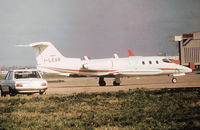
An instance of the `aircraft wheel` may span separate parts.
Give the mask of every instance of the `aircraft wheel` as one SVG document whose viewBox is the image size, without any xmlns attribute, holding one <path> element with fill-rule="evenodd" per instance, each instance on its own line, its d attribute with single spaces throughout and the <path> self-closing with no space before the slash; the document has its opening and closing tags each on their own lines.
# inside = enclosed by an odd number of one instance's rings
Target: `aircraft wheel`
<svg viewBox="0 0 200 130">
<path fill-rule="evenodd" d="M 176 78 L 172 78 L 172 83 L 175 83 L 173 84 L 177 83 L 177 79 Z"/>
<path fill-rule="evenodd" d="M 120 83 L 118 83 L 115 81 L 113 81 L 113 86 L 120 86 Z"/>
<path fill-rule="evenodd" d="M 104 77 L 100 77 L 99 80 L 99 86 L 106 86 L 106 82 L 104 81 Z"/>
<path fill-rule="evenodd" d="M 104 81 L 102 81 L 98 84 L 101 86 L 106 86 L 106 82 Z"/>
</svg>

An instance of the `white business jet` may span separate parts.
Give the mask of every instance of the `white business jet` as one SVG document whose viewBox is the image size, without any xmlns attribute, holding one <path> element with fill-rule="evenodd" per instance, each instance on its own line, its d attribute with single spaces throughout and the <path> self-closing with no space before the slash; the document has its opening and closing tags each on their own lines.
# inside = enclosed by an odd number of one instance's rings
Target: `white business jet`
<svg viewBox="0 0 200 130">
<path fill-rule="evenodd" d="M 178 82 L 175 76 L 182 76 L 186 73 L 193 71 L 191 69 L 181 65 L 175 64 L 165 57 L 153 56 L 150 57 L 134 56 L 123 58 L 119 58 L 117 54 L 114 54 L 114 58 L 96 59 L 89 59 L 86 55 L 83 61 L 79 58 L 71 58 L 65 57 L 49 42 L 38 42 L 28 45 L 33 48 L 36 55 L 37 67 L 40 71 L 48 73 L 54 73 L 62 75 L 70 76 L 79 75 L 77 76 L 99 77 L 99 86 L 106 86 L 105 77 L 114 77 L 113 86 L 119 86 L 121 82 L 119 77 L 140 76 L 165 75 L 172 75 L 172 82 L 174 83 Z"/>
</svg>

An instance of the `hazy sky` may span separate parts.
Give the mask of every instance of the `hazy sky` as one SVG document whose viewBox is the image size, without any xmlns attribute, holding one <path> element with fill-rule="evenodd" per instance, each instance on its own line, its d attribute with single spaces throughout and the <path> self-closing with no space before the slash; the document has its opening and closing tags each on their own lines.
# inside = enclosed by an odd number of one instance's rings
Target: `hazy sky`
<svg viewBox="0 0 200 130">
<path fill-rule="evenodd" d="M 28 44 L 39 41 L 51 41 L 63 55 L 69 57 L 79 57 L 81 58 L 86 55 L 92 58 L 96 58 L 113 57 L 113 53 L 117 53 L 121 57 L 128 56 L 127 50 L 131 48 L 136 55 L 141 55 L 145 56 L 150 55 L 157 55 L 158 52 L 165 52 L 169 55 L 177 55 L 177 49 L 175 43 L 167 41 L 167 37 L 184 33 L 196 32 L 200 31 L 200 0 L 0 0 L 0 66 L 5 65 L 9 66 L 16 65 L 32 65 L 36 64 L 33 49 L 31 48 L 18 48 L 14 46 L 17 44 Z"/>
</svg>

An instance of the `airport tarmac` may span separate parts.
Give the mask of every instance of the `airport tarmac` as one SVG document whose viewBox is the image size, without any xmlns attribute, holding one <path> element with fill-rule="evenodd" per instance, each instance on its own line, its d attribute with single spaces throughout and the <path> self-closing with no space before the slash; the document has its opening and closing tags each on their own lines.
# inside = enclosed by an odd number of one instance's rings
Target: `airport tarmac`
<svg viewBox="0 0 200 130">
<path fill-rule="evenodd" d="M 170 76 L 162 75 L 164 76 L 155 76 L 139 77 L 121 78 L 121 86 L 113 86 L 112 83 L 114 79 L 115 78 L 105 78 L 107 85 L 102 87 L 101 85 L 101 88 L 98 84 L 98 78 L 85 77 L 79 78 L 71 78 L 73 77 L 65 78 L 59 78 L 47 79 L 47 81 L 49 81 L 48 85 L 47 94 L 72 94 L 84 92 L 88 93 L 97 92 L 112 92 L 122 90 L 127 90 L 140 88 L 149 89 L 173 88 L 197 87 L 200 87 L 200 72 L 194 72 L 188 74 L 184 76 L 176 77 L 177 79 L 177 83 L 175 84 L 174 85 L 171 81 L 172 77 Z M 60 80 L 62 82 L 56 82 Z"/>
</svg>

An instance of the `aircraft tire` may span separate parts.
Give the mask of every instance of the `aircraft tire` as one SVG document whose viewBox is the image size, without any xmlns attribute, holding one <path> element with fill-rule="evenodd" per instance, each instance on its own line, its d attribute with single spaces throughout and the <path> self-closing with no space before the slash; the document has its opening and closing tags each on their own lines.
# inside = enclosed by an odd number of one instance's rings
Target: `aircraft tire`
<svg viewBox="0 0 200 130">
<path fill-rule="evenodd" d="M 173 84 L 177 83 L 177 79 L 173 77 L 172 79 L 172 83 L 175 83 Z"/>
<path fill-rule="evenodd" d="M 113 86 L 120 86 L 120 83 L 118 83 L 115 81 L 113 81 Z"/>
<path fill-rule="evenodd" d="M 101 81 L 99 84 L 99 86 L 106 86 L 106 82 L 105 81 Z"/>
<path fill-rule="evenodd" d="M 100 77 L 99 80 L 99 86 L 106 86 L 106 81 L 105 83 L 104 77 Z"/>
</svg>

